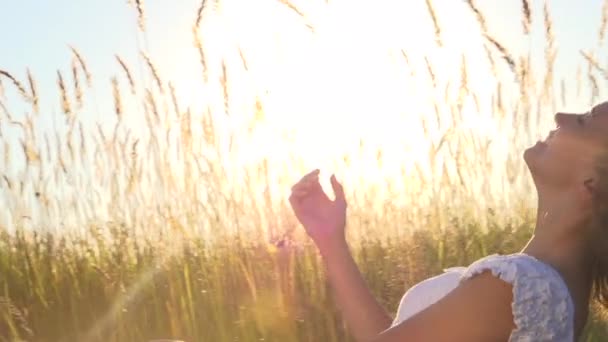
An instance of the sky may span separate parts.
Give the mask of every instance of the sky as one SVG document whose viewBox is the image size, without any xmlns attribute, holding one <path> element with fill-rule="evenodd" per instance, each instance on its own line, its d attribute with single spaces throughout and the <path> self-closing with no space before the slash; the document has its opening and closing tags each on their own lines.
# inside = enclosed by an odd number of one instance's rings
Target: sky
<svg viewBox="0 0 608 342">
<path fill-rule="evenodd" d="M 492 91 L 488 77 L 477 70 L 486 68 L 478 25 L 464 1 L 432 0 L 442 27 L 443 48 L 436 48 L 434 33 L 424 0 L 377 0 L 373 2 L 360 0 L 292 0 L 316 31 L 313 35 L 301 17 L 277 0 L 222 0 L 218 11 L 210 13 L 203 21 L 201 32 L 209 52 L 210 78 L 217 78 L 221 59 L 226 58 L 235 81 L 230 84 L 235 117 L 248 111 L 255 95 L 263 98 L 268 123 L 242 153 L 250 158 L 272 154 L 280 157 L 298 153 L 309 167 L 329 166 L 335 156 L 356 147 L 361 135 L 389 151 L 405 138 L 412 146 L 422 146 L 426 138 L 408 130 L 434 95 L 424 91 L 430 80 L 415 78 L 404 80 L 406 74 L 399 51 L 403 49 L 409 54 L 412 69 L 425 70 L 424 59 L 411 57 L 427 55 L 432 61 L 438 78 L 459 78 L 459 54 L 466 53 L 469 58 L 470 82 L 479 94 Z M 81 115 L 91 121 L 109 121 L 112 111 L 111 76 L 118 75 L 122 86 L 126 87 L 122 73 L 114 58 L 116 53 L 131 66 L 137 80 L 152 86 L 151 76 L 138 56 L 143 50 L 153 59 L 163 79 L 174 82 L 181 108 L 191 107 L 196 113 L 202 111 L 206 100 L 217 90 L 201 83 L 199 57 L 193 45 L 192 26 L 201 0 L 143 1 L 146 31 L 142 33 L 137 27 L 137 12 L 127 0 L 81 1 L 73 0 L 36 1 L 27 0 L 0 0 L 0 69 L 8 71 L 25 83 L 27 67 L 32 71 L 39 88 L 42 125 L 52 131 L 58 124 L 52 121 L 61 108 L 57 88 L 57 69 L 69 79 L 71 58 L 69 45 L 74 46 L 84 57 L 93 75 L 93 90 L 88 90 L 85 101 L 90 104 Z M 558 49 L 556 77 L 574 77 L 576 67 L 581 64 L 580 50 L 597 50 L 597 33 L 602 11 L 603 0 L 550 0 L 550 7 Z M 533 29 L 529 36 L 522 35 L 520 1 L 476 0 L 477 4 L 486 17 L 490 33 L 516 55 L 533 50 L 533 63 L 542 63 L 544 36 L 542 25 L 542 1 L 532 1 Z M 4 103 L 18 116 L 27 110 L 13 89 L 3 80 L 7 98 Z M 251 64 L 248 74 L 233 66 L 239 63 L 235 46 L 241 47 Z M 292 146 L 277 143 L 281 129 L 297 133 Z M 564 110 L 584 111 L 589 102 L 585 99 L 572 99 Z M 494 134 L 478 115 L 472 120 L 481 133 Z M 502 76 L 508 81 L 511 76 L 503 66 Z M 398 174 L 397 161 L 393 171 Z M 396 149 L 392 154 L 404 154 Z"/>
<path fill-rule="evenodd" d="M 39 1 L 26 0 L 20 1 L 0 1 L 0 9 L 3 19 L 0 25 L 0 39 L 3 43 L 0 58 L 0 67 L 22 78 L 27 67 L 32 70 L 42 88 L 55 87 L 55 69 L 69 69 L 70 55 L 67 45 L 73 45 L 83 54 L 97 77 L 109 83 L 109 77 L 118 72 L 112 55 L 116 53 L 128 61 L 134 61 L 140 50 L 147 50 L 159 65 L 164 74 L 179 80 L 187 79 L 190 70 L 178 66 L 192 62 L 193 54 L 189 53 L 192 43 L 191 29 L 200 0 L 160 1 L 144 1 L 147 33 L 145 37 L 138 33 L 135 9 L 124 0 L 92 1 L 85 2 L 73 0 Z M 561 0 L 550 1 L 560 53 L 560 62 L 565 65 L 573 58 L 577 58 L 577 49 L 595 46 L 597 28 L 600 19 L 602 0 L 571 1 Z M 364 8 L 363 17 L 351 30 L 351 37 L 365 31 L 373 33 L 384 17 L 387 23 L 391 22 L 386 9 L 393 7 L 400 10 L 391 14 L 406 21 L 417 20 L 412 24 L 417 30 L 413 32 L 394 32 L 405 39 L 416 38 L 425 41 L 432 41 L 432 34 L 429 30 L 423 1 L 396 1 L 380 0 L 374 8 L 369 8 L 369 2 L 350 1 L 350 5 L 341 7 L 346 11 L 353 11 L 348 6 Z M 489 18 L 490 31 L 502 40 L 505 45 L 514 47 L 522 43 L 520 32 L 519 1 L 509 1 L 477 0 L 478 5 Z M 443 8 L 448 8 L 465 1 L 435 0 L 434 5 L 440 14 L 440 21 L 449 22 L 455 13 L 441 13 Z M 271 21 L 279 18 L 265 18 L 262 6 L 253 5 L 245 17 L 258 17 L 262 20 L 255 26 L 269 26 Z M 246 12 L 237 8 L 246 3 L 253 4 L 257 1 L 229 0 L 224 3 L 235 3 L 233 12 Z M 534 10 L 539 14 L 542 1 L 532 1 Z M 54 91 L 41 91 L 42 96 L 54 94 Z M 417 13 L 414 18 L 408 17 L 409 11 Z M 325 3 L 321 0 L 308 3 Z M 333 4 L 346 2 L 334 0 Z M 540 20 L 535 20 L 536 25 L 541 24 Z M 257 0 L 261 4 L 269 1 Z M 297 5 L 303 1 L 293 1 Z"/>
<path fill-rule="evenodd" d="M 298 16 L 275 0 L 222 0 L 222 17 L 205 20 L 204 39 L 210 51 L 232 52 L 230 42 L 238 42 L 256 65 L 257 75 L 234 82 L 235 98 L 249 96 L 236 88 L 250 81 L 266 89 L 267 115 L 275 126 L 297 128 L 302 132 L 320 127 L 311 123 L 326 122 L 324 135 L 330 138 L 335 127 L 348 120 L 353 136 L 342 140 L 349 146 L 361 130 L 383 129 L 388 121 L 394 127 L 408 123 L 395 121 L 394 108 L 416 107 L 416 102 L 429 95 L 416 93 L 421 87 L 407 87 L 395 74 L 404 72 L 395 66 L 395 56 L 387 56 L 384 52 L 390 49 L 394 52 L 403 47 L 411 54 L 417 53 L 430 55 L 439 76 L 458 77 L 458 59 L 443 57 L 468 51 L 471 56 L 483 56 L 479 35 L 474 33 L 478 25 L 463 1 L 433 0 L 443 30 L 444 50 L 434 49 L 434 35 L 424 1 L 378 0 L 371 8 L 369 1 L 347 0 L 292 1 L 310 17 L 317 30 L 316 38 L 311 38 Z M 136 79 L 153 82 L 138 56 L 142 50 L 152 57 L 162 77 L 175 83 L 181 105 L 201 112 L 204 97 L 209 93 L 201 83 L 199 59 L 193 46 L 192 27 L 201 0 L 159 1 L 143 1 L 146 20 L 146 33 L 138 31 L 136 9 L 125 0 L 89 1 L 64 0 L 46 1 L 0 1 L 2 52 L 0 56 L 0 67 L 25 82 L 26 67 L 32 71 L 38 85 L 42 111 L 57 113 L 61 107 L 56 85 L 56 71 L 60 70 L 68 79 L 71 57 L 68 45 L 76 47 L 84 57 L 93 75 L 94 90 L 86 92 L 93 94 L 87 101 L 93 104 L 88 115 L 103 122 L 112 108 L 110 77 L 122 74 L 113 54 L 117 54 L 133 68 Z M 570 1 L 552 0 L 550 6 L 558 48 L 557 77 L 573 77 L 575 68 L 582 62 L 578 50 L 595 48 L 603 0 Z M 533 60 L 541 64 L 543 48 L 542 1 L 532 1 L 533 29 L 529 37 L 522 36 L 520 1 L 477 0 L 477 4 L 487 18 L 489 31 L 511 51 L 521 52 L 531 48 L 535 52 Z M 21 102 L 8 89 L 8 107 L 18 109 Z M 587 102 L 574 100 L 566 110 L 584 110 Z M 477 82 L 482 90 L 487 79 L 482 77 Z M 370 122 L 367 113 L 374 112 L 377 119 Z M 486 62 L 470 59 L 474 67 Z M 307 151 L 313 156 L 323 147 Z M 423 60 L 419 58 L 417 68 L 424 68 Z M 366 80 L 367 86 L 359 86 L 358 80 Z M 384 83 L 382 87 L 371 86 L 376 83 Z M 392 135 L 380 134 L 384 139 Z"/>
</svg>

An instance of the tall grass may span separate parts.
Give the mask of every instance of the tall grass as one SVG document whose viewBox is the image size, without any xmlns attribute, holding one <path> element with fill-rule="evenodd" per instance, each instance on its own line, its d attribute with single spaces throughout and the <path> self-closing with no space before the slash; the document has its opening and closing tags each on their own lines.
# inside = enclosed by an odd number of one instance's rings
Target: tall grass
<svg viewBox="0 0 608 342">
<path fill-rule="evenodd" d="M 71 74 L 57 70 L 57 92 L 61 109 L 54 132 L 42 129 L 40 95 L 34 75 L 27 70 L 27 89 L 16 74 L 0 69 L 0 112 L 1 159 L 0 202 L 6 209 L 0 216 L 0 341 L 142 341 L 155 338 L 174 338 L 189 341 L 351 341 L 333 302 L 319 257 L 288 208 L 284 190 L 307 169 L 295 155 L 278 166 L 271 156 L 242 168 L 233 157 L 265 120 L 265 102 L 261 95 L 252 96 L 249 113 L 235 109 L 232 85 L 239 82 L 237 70 L 256 68 L 239 46 L 239 66 L 224 58 L 217 65 L 210 60 L 201 24 L 220 7 L 204 0 L 195 12 L 192 31 L 201 69 L 192 71 L 220 96 L 205 103 L 201 112 L 179 103 L 175 83 L 164 79 L 152 56 L 142 50 L 138 60 L 152 80 L 136 79 L 126 61 L 115 54 L 117 74 L 107 78 L 107 100 L 114 113 L 93 124 L 84 118 L 93 78 L 84 55 L 72 46 Z M 426 138 L 413 147 L 424 151 L 420 160 L 403 162 L 399 177 L 368 186 L 364 178 L 347 177 L 370 154 L 379 171 L 393 155 L 362 140 L 357 153 L 336 157 L 335 168 L 344 172 L 349 205 L 348 232 L 353 253 L 370 287 L 384 305 L 393 312 L 406 288 L 453 265 L 466 265 L 487 254 L 517 252 L 531 234 L 535 214 L 530 204 L 531 182 L 520 152 L 548 122 L 540 113 L 553 107 L 556 99 L 567 102 L 565 82 L 554 88 L 553 65 L 556 53 L 552 22 L 547 5 L 542 12 L 546 34 L 545 71 L 533 70 L 528 56 L 518 56 L 489 31 L 487 19 L 474 1 L 466 1 L 473 20 L 477 20 L 493 78 L 489 99 L 477 92 L 471 81 L 471 62 L 466 55 L 452 56 L 460 67 L 458 77 L 445 81 L 438 72 L 432 56 L 416 56 L 414 51 L 400 50 L 410 78 L 425 77 L 433 100 L 420 116 L 416 128 Z M 471 110 L 482 120 L 484 101 L 489 103 L 493 119 L 500 127 L 500 137 L 486 136 L 464 127 Z M 592 52 L 583 52 L 591 103 L 601 94 L 598 76 L 607 74 Z M 597 341 L 608 339 L 605 323 L 595 311 L 582 340 Z M 314 20 L 295 2 L 281 0 L 278 4 L 302 18 L 302 25 L 314 35 Z M 425 1 L 438 45 L 444 44 L 438 7 L 431 1 Z M 237 114 L 251 119 L 243 129 L 222 130 L 222 122 Z M 530 2 L 522 1 L 523 33 L 529 34 L 533 20 Z M 20 94 L 20 105 L 28 108 L 24 116 L 12 113 L 7 92 Z M 132 1 L 141 33 L 145 34 L 144 1 Z M 511 147 L 497 160 L 501 138 Z M 599 41 L 603 40 L 606 17 L 602 17 Z M 505 71 L 515 78 L 513 82 L 502 81 Z M 544 78 L 540 84 L 534 79 L 540 73 Z M 577 74 L 577 93 L 582 86 Z"/>
</svg>

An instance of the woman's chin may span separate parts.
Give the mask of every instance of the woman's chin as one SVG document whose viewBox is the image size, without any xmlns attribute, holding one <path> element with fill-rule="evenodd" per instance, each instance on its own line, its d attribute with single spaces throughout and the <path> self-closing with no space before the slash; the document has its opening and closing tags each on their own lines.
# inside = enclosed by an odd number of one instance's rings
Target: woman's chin
<svg viewBox="0 0 608 342">
<path fill-rule="evenodd" d="M 523 156 L 525 161 L 528 165 L 532 164 L 530 162 L 535 159 L 534 156 L 536 156 L 543 152 L 548 146 L 544 141 L 538 140 L 536 144 L 526 149 Z"/>
</svg>

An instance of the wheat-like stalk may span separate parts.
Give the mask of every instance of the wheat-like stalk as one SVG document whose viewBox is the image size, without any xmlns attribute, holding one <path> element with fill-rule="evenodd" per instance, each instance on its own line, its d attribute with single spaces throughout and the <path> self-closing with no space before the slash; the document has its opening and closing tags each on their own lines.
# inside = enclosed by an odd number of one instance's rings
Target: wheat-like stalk
<svg viewBox="0 0 608 342">
<path fill-rule="evenodd" d="M 31 72 L 29 68 L 27 70 L 28 83 L 30 90 L 30 95 L 33 109 L 34 113 L 38 114 L 39 112 L 39 101 L 37 89 L 35 81 Z"/>
<path fill-rule="evenodd" d="M 79 121 L 79 128 L 80 148 L 80 153 L 82 158 L 84 163 L 84 158 L 85 158 L 87 154 L 87 150 L 86 145 L 85 136 L 82 122 Z"/>
<path fill-rule="evenodd" d="M 439 46 L 442 46 L 441 31 L 441 27 L 439 24 L 439 22 L 431 0 L 425 0 L 426 5 L 434 27 L 435 33 L 435 37 L 436 41 Z"/>
<path fill-rule="evenodd" d="M 69 46 L 69 47 L 77 61 L 81 69 L 85 76 L 87 82 L 87 86 L 91 88 L 92 82 L 92 77 L 86 64 L 84 59 L 80 53 L 73 46 Z"/>
<path fill-rule="evenodd" d="M 160 121 L 160 116 L 159 114 L 157 105 L 153 95 L 149 88 L 146 88 L 146 100 L 149 105 L 150 105 L 155 118 L 157 123 Z"/>
<path fill-rule="evenodd" d="M 142 51 L 141 54 L 142 57 L 145 61 L 154 79 L 161 94 L 165 93 L 164 92 L 161 79 L 157 70 L 151 59 L 146 53 Z"/>
<path fill-rule="evenodd" d="M 3 70 L 0 69 L 0 76 L 5 76 L 3 77 L 8 78 L 17 89 L 18 91 L 22 96 L 22 97 L 28 101 L 31 101 L 31 97 L 28 94 L 24 86 L 11 74 L 7 71 Z"/>
<path fill-rule="evenodd" d="M 36 150 L 30 143 L 25 141 L 24 139 L 20 139 L 20 141 L 22 148 L 26 161 L 26 167 L 35 162 L 39 162 L 40 160 L 39 154 Z"/>
<path fill-rule="evenodd" d="M 72 72 L 72 78 L 74 90 L 74 96 L 75 94 L 77 108 L 82 108 L 83 102 L 83 94 L 82 89 L 80 85 L 80 80 L 78 70 L 78 64 L 76 59 L 73 59 L 72 64 L 71 70 Z"/>
<path fill-rule="evenodd" d="M 114 103 L 114 107 L 115 113 L 116 114 L 119 121 L 122 120 L 122 103 L 121 98 L 120 91 L 117 78 L 115 76 L 111 78 L 112 91 Z"/>
<path fill-rule="evenodd" d="M 414 67 L 413 69 L 410 63 L 409 58 L 409 57 L 407 53 L 404 49 L 400 49 L 401 54 L 406 65 L 410 70 L 410 76 L 414 77 L 416 73 L 415 72 Z"/>
<path fill-rule="evenodd" d="M 594 56 L 589 53 L 582 50 L 580 50 L 580 54 L 585 58 L 590 65 L 591 66 L 600 72 L 602 76 L 605 80 L 608 80 L 608 70 L 600 65 L 599 63 Z"/>
<path fill-rule="evenodd" d="M 135 0 L 135 6 L 137 11 L 138 17 L 138 25 L 141 30 L 141 31 L 145 31 L 145 17 L 143 0 Z"/>
<path fill-rule="evenodd" d="M 486 21 L 483 15 L 479 9 L 477 7 L 474 1 L 475 0 L 465 0 L 465 1 L 470 9 L 474 14 L 480 26 L 481 32 L 485 34 L 488 32 L 487 27 Z"/>
<path fill-rule="evenodd" d="M 195 25 L 193 28 L 193 32 L 195 47 L 196 47 L 199 54 L 199 58 L 203 71 L 203 78 L 206 83 L 208 80 L 207 65 L 207 61 L 206 56 L 202 42 L 199 36 L 198 28 Z"/>
<path fill-rule="evenodd" d="M 239 56 L 240 58 L 242 63 L 245 70 L 248 71 L 249 69 L 248 63 L 243 51 L 241 47 L 239 45 L 238 48 Z"/>
<path fill-rule="evenodd" d="M 494 58 L 492 51 L 488 45 L 489 44 L 483 44 L 483 47 L 486 54 L 487 59 L 490 65 L 490 71 L 494 78 L 498 79 L 498 72 L 495 59 Z"/>
<path fill-rule="evenodd" d="M 115 55 L 115 57 L 117 61 L 121 67 L 124 72 L 127 79 L 129 83 L 131 91 L 131 92 L 134 96 L 136 92 L 135 89 L 135 84 L 134 79 L 130 70 L 125 62 L 121 59 L 119 55 Z"/>
<path fill-rule="evenodd" d="M 590 71 L 588 74 L 588 78 L 590 82 L 591 86 L 591 93 L 589 105 L 592 106 L 596 102 L 600 92 L 598 82 L 596 77 Z"/>
<path fill-rule="evenodd" d="M 180 116 L 180 110 L 179 106 L 175 92 L 175 89 L 172 83 L 170 82 L 169 81 L 168 85 L 170 92 L 171 99 L 174 109 L 175 114 L 178 119 Z"/>
<path fill-rule="evenodd" d="M 10 298 L 2 296 L 0 299 L 0 311 L 4 313 L 8 317 L 10 317 L 10 321 L 15 320 L 19 323 L 20 330 L 22 330 L 28 337 L 32 338 L 35 336 L 34 332 L 30 327 L 28 323 L 27 316 L 12 303 Z"/>
<path fill-rule="evenodd" d="M 47 162 L 50 162 L 51 160 L 51 146 L 48 135 L 45 131 L 44 136 L 46 151 Z"/>
<path fill-rule="evenodd" d="M 194 27 L 198 28 L 199 26 L 200 28 L 200 24 L 202 21 L 204 12 L 207 6 L 207 4 L 208 0 L 202 0 L 200 5 L 197 11 L 197 14 Z"/>
<path fill-rule="evenodd" d="M 552 19 L 551 18 L 549 7 L 546 0 L 543 7 L 543 15 L 547 45 L 546 55 L 551 55 L 551 57 L 549 60 L 554 57 L 552 56 L 555 52 L 555 38 Z"/>
<path fill-rule="evenodd" d="M 493 46 L 501 53 L 503 59 L 508 65 L 511 70 L 514 74 L 517 74 L 517 69 L 516 64 L 514 59 L 507 49 L 494 38 L 488 34 L 484 34 L 485 37 L 491 44 Z"/>
<path fill-rule="evenodd" d="M 315 31 L 313 26 L 308 22 L 308 19 L 306 15 L 296 6 L 289 0 L 278 0 L 280 3 L 284 5 L 295 13 L 303 19 L 304 19 L 305 23 L 305 24 L 309 30 L 310 29 L 313 33 Z"/>
<path fill-rule="evenodd" d="M 436 83 L 436 78 L 435 73 L 431 64 L 428 58 L 428 56 L 425 56 L 424 58 L 427 69 L 430 79 L 431 79 L 433 88 L 436 88 L 437 84 Z"/>
<path fill-rule="evenodd" d="M 606 34 L 606 32 L 608 28 L 608 0 L 604 0 L 602 8 L 602 14 L 601 19 L 600 26 L 598 30 L 598 38 L 600 45 L 602 44 Z"/>
<path fill-rule="evenodd" d="M 532 21 L 531 9 L 530 5 L 529 0 L 522 0 L 522 2 L 523 22 L 522 20 L 524 34 L 529 34 L 531 29 Z"/>
<path fill-rule="evenodd" d="M 224 59 L 222 59 L 222 72 L 220 80 L 222 87 L 224 103 L 224 109 L 226 114 L 230 114 L 229 102 L 230 98 L 229 97 L 229 86 L 228 81 L 227 68 L 226 63 Z"/>
<path fill-rule="evenodd" d="M 462 54 L 461 59 L 461 65 L 460 72 L 461 70 L 460 86 L 459 91 L 462 93 L 468 93 L 469 90 L 468 85 L 468 75 L 466 58 L 464 54 Z"/>
<path fill-rule="evenodd" d="M 60 95 L 63 113 L 65 114 L 69 121 L 71 121 L 73 113 L 71 107 L 67 92 L 65 83 L 62 75 L 60 70 L 57 70 L 57 81 L 60 92 Z"/>
</svg>

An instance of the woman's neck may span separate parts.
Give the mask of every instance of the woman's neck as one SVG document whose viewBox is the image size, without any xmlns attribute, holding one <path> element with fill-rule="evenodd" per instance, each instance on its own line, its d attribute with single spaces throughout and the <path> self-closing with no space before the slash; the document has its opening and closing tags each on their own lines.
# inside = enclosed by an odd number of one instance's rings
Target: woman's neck
<svg viewBox="0 0 608 342">
<path fill-rule="evenodd" d="M 559 232 L 552 232 L 544 226 L 546 230 L 544 232 L 540 230 L 531 238 L 527 245 L 523 248 L 522 253 L 528 254 L 552 267 L 559 273 L 566 284 L 574 302 L 575 310 L 575 329 L 579 334 L 585 325 L 589 310 L 589 303 L 591 295 L 592 279 L 591 265 L 586 248 L 583 243 L 575 239 L 564 237 L 560 238 Z"/>
</svg>

